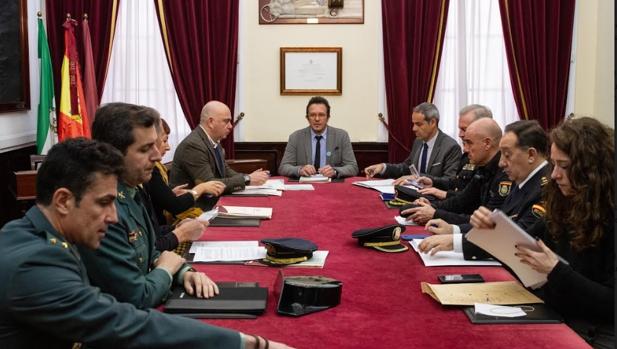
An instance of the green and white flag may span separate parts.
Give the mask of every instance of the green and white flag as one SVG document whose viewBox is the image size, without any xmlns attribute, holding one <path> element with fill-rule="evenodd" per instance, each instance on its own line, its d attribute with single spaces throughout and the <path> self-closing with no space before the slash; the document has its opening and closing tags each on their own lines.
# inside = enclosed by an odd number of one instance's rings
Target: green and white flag
<svg viewBox="0 0 617 349">
<path fill-rule="evenodd" d="M 57 143 L 56 122 L 53 75 L 52 66 L 46 33 L 42 19 L 38 17 L 38 56 L 40 63 L 40 99 L 38 107 L 37 120 L 37 136 L 36 140 L 37 148 L 37 153 L 42 155 L 46 154 L 53 144 Z"/>
</svg>

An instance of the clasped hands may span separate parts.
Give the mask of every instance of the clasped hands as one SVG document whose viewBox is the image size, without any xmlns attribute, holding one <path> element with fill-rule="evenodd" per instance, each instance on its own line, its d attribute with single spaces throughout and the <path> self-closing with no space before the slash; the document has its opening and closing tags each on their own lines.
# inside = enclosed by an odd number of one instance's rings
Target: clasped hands
<svg viewBox="0 0 617 349">
<path fill-rule="evenodd" d="M 332 166 L 328 165 L 324 165 L 326 166 L 321 167 L 317 170 L 313 165 L 307 164 L 300 168 L 299 175 L 302 176 L 310 176 L 314 175 L 318 173 L 326 177 L 327 177 L 331 178 L 336 176 L 336 172 Z"/>
</svg>

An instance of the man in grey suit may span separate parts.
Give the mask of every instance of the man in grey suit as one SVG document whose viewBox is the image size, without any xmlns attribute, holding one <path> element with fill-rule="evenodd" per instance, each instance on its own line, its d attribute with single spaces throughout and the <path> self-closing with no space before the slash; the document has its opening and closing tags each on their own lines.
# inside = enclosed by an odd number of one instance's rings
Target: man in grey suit
<svg viewBox="0 0 617 349">
<path fill-rule="evenodd" d="M 174 155 L 172 168 L 170 172 L 170 183 L 171 187 L 184 184 L 193 187 L 198 184 L 212 180 L 218 180 L 224 183 L 226 187 L 223 194 L 245 189 L 245 185 L 261 185 L 265 183 L 269 176 L 268 172 L 260 169 L 248 174 L 239 173 L 230 168 L 225 161 L 225 152 L 219 141 L 227 137 L 232 128 L 230 110 L 224 103 L 217 101 L 210 101 L 203 107 L 200 118 L 200 123 L 179 145 Z M 205 210 L 212 208 L 216 202 L 217 198 L 210 198 L 203 196 L 196 201 L 196 206 Z"/>
<path fill-rule="evenodd" d="M 462 153 L 459 145 L 453 138 L 445 134 L 438 128 L 439 118 L 439 112 L 435 105 L 426 102 L 420 104 L 413 109 L 412 118 L 413 127 L 416 137 L 410 154 L 404 162 L 396 164 L 384 163 L 372 165 L 364 169 L 367 177 L 370 178 L 376 175 L 380 175 L 387 178 L 398 178 L 406 175 L 410 175 L 410 171 L 409 167 L 413 164 L 420 173 L 420 174 L 429 175 L 433 178 L 455 178 Z"/>
<path fill-rule="evenodd" d="M 279 174 L 290 177 L 310 176 L 318 173 L 331 178 L 338 178 L 354 176 L 358 174 L 358 168 L 348 133 L 343 130 L 328 125 L 330 114 L 330 105 L 325 98 L 317 96 L 310 99 L 306 108 L 306 117 L 310 126 L 296 131 L 290 135 L 283 158 L 278 170 Z"/>
</svg>

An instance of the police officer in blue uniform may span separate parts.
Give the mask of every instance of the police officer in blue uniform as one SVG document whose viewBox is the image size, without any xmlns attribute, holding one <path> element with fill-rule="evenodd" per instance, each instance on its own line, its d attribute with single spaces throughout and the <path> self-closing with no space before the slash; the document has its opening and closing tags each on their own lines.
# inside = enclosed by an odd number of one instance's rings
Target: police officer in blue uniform
<svg viewBox="0 0 617 349">
<path fill-rule="evenodd" d="M 500 142 L 501 157 L 499 165 L 510 180 L 514 182 L 513 188 L 500 209 L 520 226 L 526 230 L 544 216 L 544 208 L 542 202 L 542 187 L 548 182 L 547 137 L 545 132 L 537 121 L 522 120 L 508 125 Z M 466 259 L 477 259 L 490 257 L 486 252 L 465 239 L 464 235 L 471 229 L 471 224 L 451 225 L 441 220 L 430 220 L 427 225 L 429 231 L 439 234 L 424 240 L 420 248 L 424 251 L 454 250 L 463 253 Z M 472 215 L 470 221 L 485 219 L 492 212 L 492 208 L 481 206 Z"/>
<path fill-rule="evenodd" d="M 499 142 L 501 138 L 501 130 L 494 120 L 487 118 L 483 118 L 473 122 L 468 128 L 465 137 L 465 142 L 471 161 L 479 167 L 476 174 L 471 181 L 460 194 L 445 200 L 431 204 L 426 200 L 420 199 L 415 202 L 422 207 L 415 207 L 402 211 L 403 216 L 409 214 L 408 218 L 419 224 L 424 224 L 434 218 L 440 218 L 449 223 L 456 224 L 469 223 L 470 214 L 481 205 L 492 209 L 501 207 L 510 190 L 511 182 L 503 171 L 498 165 L 500 156 L 499 147 Z"/>
<path fill-rule="evenodd" d="M 88 276 L 77 247 L 96 249 L 104 239 L 108 225 L 118 222 L 115 204 L 117 177 L 122 171 L 122 155 L 110 145 L 83 139 L 73 139 L 54 145 L 37 174 L 37 204 L 29 210 L 24 217 L 8 223 L 0 232 L 0 337 L 0 348 L 78 348 L 82 346 L 130 348 L 264 348 L 265 340 L 226 329 L 207 325 L 195 320 L 168 315 L 155 310 L 138 310 L 132 304 L 118 302 L 115 298 L 89 285 Z M 269 342 L 271 348 L 288 348 L 280 343 Z"/>
</svg>

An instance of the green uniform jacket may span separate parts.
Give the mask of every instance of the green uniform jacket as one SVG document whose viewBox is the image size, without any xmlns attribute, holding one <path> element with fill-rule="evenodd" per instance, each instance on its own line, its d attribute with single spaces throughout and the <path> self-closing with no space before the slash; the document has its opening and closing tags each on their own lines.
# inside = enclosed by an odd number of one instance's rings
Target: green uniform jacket
<svg viewBox="0 0 617 349">
<path fill-rule="evenodd" d="M 161 255 L 155 248 L 155 234 L 153 226 L 145 207 L 134 199 L 136 189 L 127 186 L 119 181 L 116 203 L 118 218 L 118 223 L 111 225 L 101 243 L 100 248 L 95 251 L 80 247 L 79 249 L 89 274 L 91 283 L 95 286 L 100 287 L 103 292 L 111 294 L 120 301 L 130 303 L 141 309 L 145 309 L 159 306 L 169 296 L 172 280 L 165 270 L 153 267 L 154 261 Z M 176 275 L 178 276 L 190 266 L 186 265 Z"/>
<path fill-rule="evenodd" d="M 0 232 L 0 326 L 0 348 L 70 348 L 73 342 L 81 342 L 90 347 L 143 348 L 240 348 L 241 340 L 237 332 L 204 324 L 194 320 L 168 315 L 155 310 L 142 311 L 127 303 L 119 303 L 111 296 L 103 293 L 97 288 L 88 285 L 86 270 L 75 247 L 70 244 L 56 231 L 37 207 L 32 207 L 25 217 L 8 223 Z"/>
</svg>

